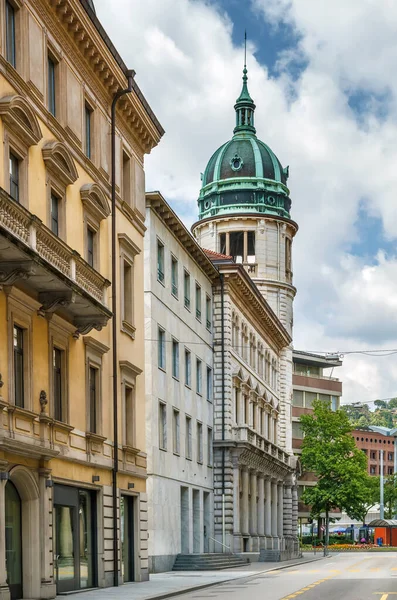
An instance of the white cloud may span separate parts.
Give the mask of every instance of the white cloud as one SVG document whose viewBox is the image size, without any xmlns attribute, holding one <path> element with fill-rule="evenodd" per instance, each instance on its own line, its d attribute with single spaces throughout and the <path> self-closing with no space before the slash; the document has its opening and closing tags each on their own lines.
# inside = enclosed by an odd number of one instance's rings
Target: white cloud
<svg viewBox="0 0 397 600">
<path fill-rule="evenodd" d="M 283 70 L 278 79 L 269 79 L 267 70 L 257 62 L 249 46 L 249 88 L 257 104 L 256 121 L 258 136 L 271 146 L 284 165 L 289 164 L 293 217 L 301 226 L 294 245 L 294 275 L 298 291 L 295 316 L 296 346 L 309 350 L 357 349 L 397 345 L 396 292 L 397 258 L 380 255 L 371 265 L 348 254 L 350 245 L 357 237 L 355 226 L 359 207 L 365 197 L 370 213 L 381 217 L 388 239 L 395 239 L 397 164 L 397 113 L 393 106 L 397 90 L 397 81 L 390 76 L 397 61 L 397 5 L 389 0 L 333 0 L 252 0 L 260 17 L 288 23 L 300 35 L 298 46 L 282 57 Z M 233 47 L 231 20 L 213 4 L 200 0 L 96 0 L 97 13 L 127 64 L 137 72 L 136 79 L 166 131 L 164 139 L 147 160 L 147 187 L 161 190 L 189 225 L 196 219 L 200 174 L 214 150 L 231 136 L 234 123 L 233 105 L 241 86 L 242 48 Z M 356 355 L 346 357 L 342 372 L 345 383 L 345 397 L 351 401 L 397 394 L 397 371 L 391 358 L 377 359 Z M 348 104 L 348 94 L 366 93 L 366 113 L 358 116 Z M 288 72 L 289 60 L 304 56 L 307 65 L 296 82 Z M 380 96 L 388 92 L 383 118 L 378 120 Z"/>
</svg>

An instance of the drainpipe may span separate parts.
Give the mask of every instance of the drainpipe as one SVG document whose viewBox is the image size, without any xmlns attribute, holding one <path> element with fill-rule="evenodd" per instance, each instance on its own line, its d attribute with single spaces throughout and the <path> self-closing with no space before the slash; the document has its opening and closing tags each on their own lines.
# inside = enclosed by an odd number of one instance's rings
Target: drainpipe
<svg viewBox="0 0 397 600">
<path fill-rule="evenodd" d="M 224 312 L 224 276 L 221 272 L 220 276 L 221 294 L 221 370 L 221 382 L 222 404 L 222 443 L 225 439 L 225 335 Z M 226 544 L 225 525 L 225 449 L 223 443 L 222 448 L 222 542 L 223 546 L 222 547 L 224 553 L 225 551 Z"/>
<path fill-rule="evenodd" d="M 119 540 L 117 520 L 118 515 L 117 510 L 117 475 L 119 467 L 118 464 L 118 387 L 117 374 L 118 370 L 117 355 L 117 295 L 116 272 L 116 200 L 115 179 L 116 175 L 115 138 L 116 104 L 120 97 L 131 92 L 135 71 L 129 70 L 126 74 L 128 82 L 128 89 L 120 90 L 114 95 L 111 107 L 111 194 L 112 216 L 112 268 L 111 272 L 112 286 L 112 360 L 113 382 L 113 399 L 114 451 L 112 475 L 113 517 L 113 538 L 114 566 L 114 586 L 119 586 L 119 581 L 118 574 L 119 570 L 118 563 L 118 540 Z"/>
</svg>

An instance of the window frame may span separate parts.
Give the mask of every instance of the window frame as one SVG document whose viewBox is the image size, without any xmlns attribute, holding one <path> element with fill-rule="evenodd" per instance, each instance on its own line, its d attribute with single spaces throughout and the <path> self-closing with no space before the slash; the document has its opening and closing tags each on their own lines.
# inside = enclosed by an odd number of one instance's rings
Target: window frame
<svg viewBox="0 0 397 600">
<path fill-rule="evenodd" d="M 23 346 L 24 358 L 23 362 L 24 380 L 24 390 L 23 407 L 18 407 L 27 410 L 33 411 L 33 354 L 32 347 L 33 341 L 32 316 L 35 311 L 34 307 L 31 307 L 18 297 L 18 292 L 12 289 L 7 298 L 8 343 L 10 361 L 8 361 L 8 380 L 9 384 L 8 391 L 10 405 L 16 406 L 15 401 L 15 384 L 14 375 L 15 371 L 14 360 L 13 331 L 15 325 L 24 331 Z"/>
<path fill-rule="evenodd" d="M 50 45 L 47 45 L 47 51 L 46 72 L 47 76 L 46 81 L 46 104 L 48 112 L 55 118 L 59 119 L 60 106 L 59 95 L 59 80 L 60 60 L 56 53 Z M 51 96 L 53 91 L 53 97 Z M 50 68 L 52 72 L 51 74 Z"/>
<path fill-rule="evenodd" d="M 120 275 L 120 330 L 135 340 L 136 325 L 135 324 L 135 305 L 134 301 L 135 295 L 135 263 L 141 251 L 139 247 L 125 234 L 118 234 L 119 245 Z M 125 279 L 124 274 L 125 264 L 131 269 L 131 294 L 130 299 L 131 303 L 129 311 L 126 310 L 127 305 L 126 300 Z"/>
<path fill-rule="evenodd" d="M 158 337 L 157 341 L 158 347 L 158 368 L 165 372 L 166 370 L 166 333 L 165 329 L 158 325 Z"/>
<path fill-rule="evenodd" d="M 207 293 L 206 295 L 206 327 L 209 332 L 213 331 L 212 330 L 212 302 L 211 298 Z"/>
<path fill-rule="evenodd" d="M 174 407 L 173 410 L 173 421 L 172 425 L 173 429 L 172 433 L 173 437 L 173 454 L 179 456 L 180 456 L 180 410 Z"/>
<path fill-rule="evenodd" d="M 156 245 L 157 267 L 157 281 L 165 287 L 165 246 L 163 241 L 158 237 L 156 237 Z"/>
<path fill-rule="evenodd" d="M 94 146 L 93 142 L 94 136 L 93 137 L 94 113 L 94 109 L 90 103 L 85 98 L 84 103 L 84 154 L 89 160 L 93 161 L 93 154 Z"/>
<path fill-rule="evenodd" d="M 211 468 L 213 467 L 213 430 L 211 427 L 207 427 L 207 466 Z"/>
<path fill-rule="evenodd" d="M 172 377 L 177 380 L 179 381 L 180 373 L 180 364 L 179 366 L 180 360 L 180 346 L 179 341 L 174 338 L 172 338 Z"/>
<path fill-rule="evenodd" d="M 159 449 L 163 451 L 167 451 L 167 405 L 165 401 L 159 400 L 158 422 L 159 426 L 159 435 L 158 437 Z M 164 421 L 163 417 L 164 415 Z"/>
<path fill-rule="evenodd" d="M 192 385 L 192 372 L 191 368 L 192 356 L 191 351 L 187 348 L 185 346 L 184 353 L 184 357 L 185 379 L 185 386 L 191 389 Z"/>
<path fill-rule="evenodd" d="M 137 424 L 136 420 L 137 410 L 137 402 L 136 395 L 137 377 L 142 374 L 142 369 L 136 366 L 129 361 L 120 361 L 120 377 L 122 408 L 122 425 L 123 429 L 122 434 L 122 444 L 124 449 L 137 450 Z M 126 389 L 131 390 L 130 406 L 127 405 L 127 399 Z"/>
<path fill-rule="evenodd" d="M 196 393 L 201 396 L 202 396 L 202 366 L 203 362 L 200 358 L 196 357 Z"/>
<path fill-rule="evenodd" d="M 191 276 L 189 271 L 185 268 L 184 269 L 184 306 L 186 310 L 191 311 Z M 188 281 L 188 287 L 186 284 Z"/>
<path fill-rule="evenodd" d="M 6 190 L 11 197 L 10 174 L 10 154 L 14 155 L 19 162 L 18 166 L 19 174 L 18 172 L 19 200 L 14 200 L 26 208 L 29 208 L 28 203 L 29 198 L 28 193 L 28 173 L 29 163 L 28 159 L 29 149 L 27 144 L 20 140 L 20 138 L 15 135 L 11 128 L 8 128 L 7 124 L 3 120 L 4 132 L 4 172 L 8 175 L 6 179 Z"/>
<path fill-rule="evenodd" d="M 179 265 L 178 260 L 171 252 L 171 292 L 173 296 L 177 299 L 178 299 L 179 292 L 178 277 Z"/>
<path fill-rule="evenodd" d="M 213 399 L 213 369 L 207 365 L 206 368 L 206 397 L 207 401 L 212 403 Z"/>
<path fill-rule="evenodd" d="M 202 290 L 201 286 L 196 280 L 195 285 L 195 310 L 196 318 L 201 324 L 202 318 L 202 293 L 201 295 Z"/>
<path fill-rule="evenodd" d="M 193 439 L 192 434 L 192 419 L 190 415 L 185 415 L 185 457 L 186 459 L 191 461 L 192 459 L 193 446 L 192 439 Z"/>
<path fill-rule="evenodd" d="M 14 322 L 12 330 L 13 334 L 13 375 L 14 397 L 14 405 L 20 408 L 25 408 L 25 388 L 24 384 L 25 358 L 25 342 L 26 340 L 25 329 L 18 324 Z M 21 376 L 21 380 L 17 386 L 17 366 L 16 355 L 19 356 L 22 364 Z M 15 337 L 18 345 L 18 332 L 20 332 L 21 340 L 21 346 L 15 345 Z M 17 392 L 18 389 L 20 393 L 20 398 Z M 17 334 L 15 334 L 17 329 Z"/>
<path fill-rule="evenodd" d="M 86 400 L 86 434 L 102 435 L 103 427 L 103 355 L 109 351 L 109 347 L 90 336 L 84 336 L 83 339 L 85 346 L 86 378 L 86 390 L 85 394 Z M 97 373 L 97 385 L 96 410 L 95 414 L 96 420 L 95 427 L 96 431 L 90 431 L 92 415 L 91 416 L 90 369 L 96 369 Z"/>
<path fill-rule="evenodd" d="M 120 192 L 122 200 L 132 209 L 134 209 L 134 160 L 132 154 L 127 149 L 124 145 L 122 145 L 121 152 L 121 159 L 120 163 L 121 171 L 121 175 Z"/>
<path fill-rule="evenodd" d="M 16 8 L 14 4 L 8 0 L 5 0 L 5 41 L 5 57 L 8 63 L 16 69 L 17 67 L 17 14 L 18 8 Z M 13 21 L 12 36 L 12 40 L 9 40 L 9 29 L 8 12 L 10 8 L 12 11 Z M 9 50 L 10 44 L 12 47 L 12 57 L 10 57 Z"/>
<path fill-rule="evenodd" d="M 48 228 L 51 232 L 62 240 L 66 242 L 66 186 L 63 186 L 60 182 L 56 180 L 52 173 L 47 170 L 47 194 L 48 198 L 47 203 L 47 218 Z M 54 234 L 52 227 L 52 197 L 53 195 L 58 197 L 58 234 Z"/>
<path fill-rule="evenodd" d="M 201 421 L 197 421 L 197 429 L 196 427 L 197 435 L 197 446 L 196 450 L 197 454 L 197 461 L 195 461 L 199 464 L 203 464 L 203 425 Z"/>
</svg>

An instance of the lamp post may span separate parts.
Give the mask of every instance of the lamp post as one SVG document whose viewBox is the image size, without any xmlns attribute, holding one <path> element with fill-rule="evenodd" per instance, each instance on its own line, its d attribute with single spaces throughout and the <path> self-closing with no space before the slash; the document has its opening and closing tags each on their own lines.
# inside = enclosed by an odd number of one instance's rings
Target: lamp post
<svg viewBox="0 0 397 600">
<path fill-rule="evenodd" d="M 384 486 L 383 465 L 383 450 L 384 449 L 380 450 L 380 519 L 384 519 Z"/>
<path fill-rule="evenodd" d="M 119 540 L 117 519 L 118 515 L 117 510 L 117 484 L 118 462 L 118 380 L 117 375 L 118 371 L 117 356 L 117 307 L 116 258 L 116 193 L 115 186 L 116 168 L 115 145 L 115 132 L 116 106 L 117 102 L 122 96 L 131 92 L 133 80 L 135 73 L 133 70 L 128 70 L 126 74 L 128 82 L 128 88 L 119 91 L 114 95 L 111 107 L 111 194 L 112 216 L 112 241 L 111 245 L 112 253 L 112 267 L 111 271 L 112 287 L 112 360 L 113 382 L 113 423 L 114 427 L 113 468 L 112 486 L 113 506 L 113 542 L 114 564 L 114 586 L 119 586 L 118 567 L 118 538 Z"/>
</svg>

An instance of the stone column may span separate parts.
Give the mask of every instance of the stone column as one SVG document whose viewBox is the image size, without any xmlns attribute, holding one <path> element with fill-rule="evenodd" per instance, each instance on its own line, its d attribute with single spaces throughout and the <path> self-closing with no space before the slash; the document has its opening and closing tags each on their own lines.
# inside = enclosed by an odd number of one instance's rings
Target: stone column
<svg viewBox="0 0 397 600">
<path fill-rule="evenodd" d="M 265 535 L 271 538 L 272 532 L 271 524 L 272 522 L 271 499 L 271 482 L 270 478 L 266 478 L 265 483 Z"/>
<path fill-rule="evenodd" d="M 7 600 L 11 597 L 7 583 L 6 559 L 5 526 L 5 488 L 7 481 L 5 480 L 0 480 L 0 553 L 0 600 Z M 5 467 L 0 464 L 0 471 L 5 471 Z"/>
<path fill-rule="evenodd" d="M 233 465 L 233 533 L 238 535 L 241 533 L 240 526 L 240 472 L 237 457 L 233 457 L 232 461 Z"/>
<path fill-rule="evenodd" d="M 257 536 L 257 476 L 255 471 L 250 471 L 250 489 L 251 493 L 250 502 L 250 532 L 251 536 Z"/>
<path fill-rule="evenodd" d="M 283 532 L 284 536 L 292 537 L 292 493 L 291 484 L 284 487 L 283 516 Z"/>
<path fill-rule="evenodd" d="M 298 493 L 297 488 L 295 485 L 292 489 L 292 535 L 297 538 L 298 533 L 297 528 L 298 530 Z"/>
<path fill-rule="evenodd" d="M 258 477 L 258 518 L 257 516 L 258 522 L 258 536 L 265 536 L 265 507 L 264 503 L 265 495 L 265 483 L 263 474 L 259 474 Z"/>
<path fill-rule="evenodd" d="M 244 536 L 249 534 L 249 473 L 247 468 L 242 468 L 242 492 L 241 515 L 241 532 Z"/>
<path fill-rule="evenodd" d="M 52 513 L 52 487 L 47 487 L 46 482 L 49 481 L 49 476 L 52 470 L 42 467 L 39 471 L 40 507 L 40 533 L 41 539 L 40 543 L 41 549 L 41 583 L 47 585 L 53 581 L 53 560 L 51 559 L 52 547 L 52 542 L 50 530 L 50 512 Z"/>
<path fill-rule="evenodd" d="M 271 516 L 272 514 L 271 523 L 271 533 L 273 537 L 277 537 L 278 533 L 277 500 L 278 500 L 277 495 L 277 481 L 273 480 L 271 482 Z"/>
<path fill-rule="evenodd" d="M 277 515 L 277 534 L 280 539 L 283 535 L 283 485 L 282 483 L 278 483 L 277 488 L 278 488 L 278 492 L 277 494 L 278 498 Z"/>
</svg>

